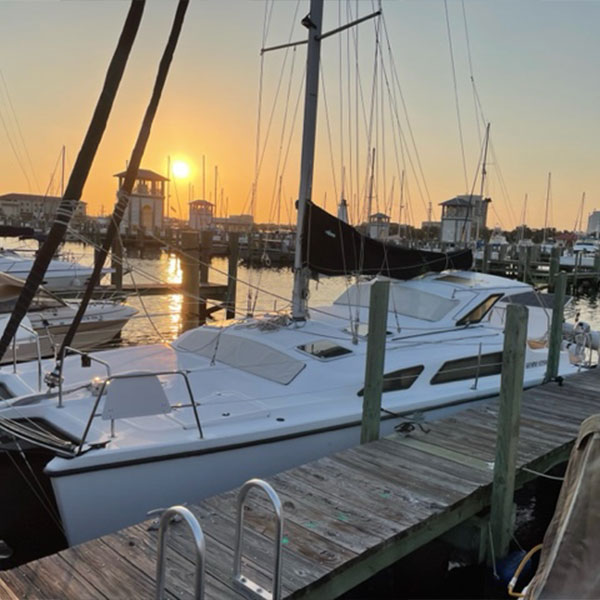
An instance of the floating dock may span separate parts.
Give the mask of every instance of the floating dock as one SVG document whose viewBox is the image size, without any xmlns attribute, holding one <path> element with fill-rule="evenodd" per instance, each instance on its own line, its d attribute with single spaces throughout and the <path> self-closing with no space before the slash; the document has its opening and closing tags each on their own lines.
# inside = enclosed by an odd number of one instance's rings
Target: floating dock
<svg viewBox="0 0 600 600">
<path fill-rule="evenodd" d="M 282 598 L 335 598 L 434 539 L 445 534 L 477 515 L 485 523 L 490 505 L 498 421 L 499 401 L 494 399 L 421 428 L 409 424 L 402 433 L 338 453 L 267 478 L 281 499 L 285 518 L 282 575 Z M 5 572 L 0 573 L 0 597 L 25 599 L 148 598 L 154 595 L 158 533 L 148 521 Z M 600 411 L 600 369 L 593 369 L 566 379 L 562 385 L 552 382 L 523 392 L 517 457 L 516 488 L 567 459 L 583 419 Z M 206 599 L 242 598 L 232 585 L 237 489 L 205 500 L 189 508 L 198 519 L 206 537 Z M 267 499 L 253 492 L 248 498 L 245 513 L 244 573 L 269 590 L 275 522 Z M 166 598 L 193 599 L 195 569 L 193 543 L 184 522 L 171 525 L 167 554 Z M 482 551 L 492 542 L 482 534 Z"/>
</svg>

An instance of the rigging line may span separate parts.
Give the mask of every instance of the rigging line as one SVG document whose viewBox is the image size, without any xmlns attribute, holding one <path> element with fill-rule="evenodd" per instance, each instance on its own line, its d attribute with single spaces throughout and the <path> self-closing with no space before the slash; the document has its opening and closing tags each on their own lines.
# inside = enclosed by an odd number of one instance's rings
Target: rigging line
<svg viewBox="0 0 600 600">
<path fill-rule="evenodd" d="M 397 89 L 399 94 L 412 145 L 425 191 L 428 202 L 431 202 L 431 197 L 422 165 L 411 122 L 409 117 L 408 110 L 400 82 L 391 46 L 390 38 L 384 13 L 382 13 L 383 30 L 384 30 L 391 70 L 393 77 L 392 81 Z"/>
<path fill-rule="evenodd" d="M 331 166 L 334 191 L 334 197 L 339 199 L 338 192 L 334 155 L 333 148 L 333 144 L 331 130 L 331 125 L 329 115 L 328 105 L 325 82 L 323 71 L 322 60 L 320 63 L 320 69 L 322 92 L 323 101 L 325 112 L 326 124 L 329 146 L 330 162 Z"/>
<path fill-rule="evenodd" d="M 477 124 L 478 137 L 480 144 L 482 139 L 481 126 L 478 116 L 476 92 L 471 52 L 469 30 L 468 28 L 465 4 L 464 0 L 461 0 L 463 18 L 466 42 L 470 79 L 472 86 L 473 97 L 476 126 Z"/>
<path fill-rule="evenodd" d="M 129 195 L 131 194 L 151 131 L 178 41 L 182 30 L 186 12 L 189 4 L 189 0 L 179 0 L 166 45 L 160 60 L 151 96 L 142 120 L 140 128 L 121 187 L 117 195 L 117 202 L 108 225 L 108 230 L 100 252 L 95 258 L 93 270 L 75 316 L 62 341 L 57 364 L 61 361 L 66 348 L 71 346 L 86 309 L 93 294 L 94 287 L 99 283 L 102 276 L 102 270 L 113 241 L 119 234 L 123 215 L 129 203 Z"/>
<path fill-rule="evenodd" d="M 253 198 L 251 208 L 251 214 L 255 215 L 258 182 L 264 159 L 276 110 L 278 100 L 283 80 L 283 76 L 289 55 L 289 48 L 286 48 L 282 61 L 280 72 L 275 94 L 273 100 L 263 146 L 261 151 L 260 147 L 261 141 L 260 134 L 262 106 L 262 99 L 264 79 L 264 54 L 261 54 L 261 61 L 259 91 L 259 101 L 257 125 L 256 153 L 255 162 L 255 176 L 253 184 Z M 296 20 L 299 8 L 299 0 L 297 1 L 293 22 L 297 21 Z M 288 42 L 293 37 L 293 24 L 289 31 Z"/>
<path fill-rule="evenodd" d="M 27 145 L 25 141 L 17 114 L 14 107 L 6 80 L 1 69 L 0 70 L 0 78 L 2 82 L 7 103 L 11 113 L 21 145 L 25 155 L 36 189 L 38 193 L 41 191 L 41 187 L 37 178 L 36 174 Z"/>
<path fill-rule="evenodd" d="M 450 24 L 448 11 L 447 0 L 444 0 L 444 5 L 447 31 L 452 70 L 453 83 L 456 109 L 456 113 L 459 133 L 460 146 L 462 157 L 463 170 L 465 186 L 465 189 L 468 190 L 468 184 L 466 160 L 465 153 L 463 136 L 458 93 L 458 89 L 456 77 L 456 73 L 453 49 L 451 34 Z"/>
<path fill-rule="evenodd" d="M 271 202 L 270 217 L 270 221 L 273 222 L 275 208 L 275 204 L 277 196 L 277 188 L 280 187 L 281 177 L 283 174 L 284 170 L 281 165 L 281 161 L 288 116 L 288 111 L 290 103 L 290 99 L 293 80 L 293 73 L 295 64 L 296 52 L 296 48 L 293 48 L 293 52 L 287 89 L 285 107 L 279 143 L 277 162 L 275 173 L 273 190 Z"/>
<path fill-rule="evenodd" d="M 389 81 L 384 66 L 384 78 L 386 82 L 386 86 L 388 91 L 388 102 L 392 113 L 395 118 L 398 135 L 400 142 L 400 150 L 402 157 L 402 164 L 406 167 L 406 159 L 408 159 L 408 163 L 415 179 L 415 183 L 417 187 L 418 193 L 426 213 L 427 207 L 419 179 L 419 177 L 409 149 L 407 141 L 403 132 L 393 92 L 389 85 Z M 397 141 L 396 136 L 392 136 L 394 143 L 396 162 L 396 166 L 398 177 L 403 169 L 399 162 Z M 421 179 L 425 182 L 421 167 L 419 162 L 418 165 L 421 172 Z M 428 198 L 429 196 L 428 189 L 425 187 Z M 419 161 L 417 153 L 417 160 Z"/>
<path fill-rule="evenodd" d="M 9 450 L 3 449 L 4 453 L 7 454 L 13 465 L 19 474 L 28 486 L 35 497 L 41 505 L 44 510 L 48 513 L 54 523 L 63 534 L 65 533 L 61 522 L 57 518 L 52 507 L 51 506 L 47 506 L 43 498 L 39 495 L 32 482 L 31 482 L 18 464 L 15 458 Z"/>
<path fill-rule="evenodd" d="M 4 87 L 5 93 L 16 127 L 23 148 L 37 189 L 39 191 L 41 190 L 31 158 L 27 145 L 25 141 L 17 114 L 14 108 L 8 86 L 2 70 L 0 68 L 0 78 L 2 81 Z"/>
<path fill-rule="evenodd" d="M 107 124 L 108 120 L 127 61 L 140 24 L 145 4 L 144 0 L 132 1 L 120 37 L 107 71 L 101 92 L 78 156 L 70 176 L 64 194 L 47 238 L 37 255 L 13 311 L 0 340 L 0 359 L 4 356 L 44 276 L 52 258 L 63 239 L 70 220 L 80 200 L 82 191 Z"/>
<path fill-rule="evenodd" d="M 507 210 L 509 218 L 516 227 L 518 225 L 518 221 L 513 210 L 509 192 L 504 179 L 500 164 L 497 158 L 492 140 L 490 138 L 489 147 L 490 151 L 495 167 L 494 171 L 500 185 L 500 190 L 506 203 Z M 472 80 L 472 84 L 474 92 L 482 123 L 486 124 L 488 121 L 486 120 L 482 105 L 474 80 Z"/>
<path fill-rule="evenodd" d="M 31 193 L 31 182 L 27 173 L 20 155 L 16 148 L 6 122 L 3 116 L 0 110 L 0 123 L 1 121 L 8 141 L 18 165 L 25 178 L 27 183 L 28 189 Z"/>
</svg>

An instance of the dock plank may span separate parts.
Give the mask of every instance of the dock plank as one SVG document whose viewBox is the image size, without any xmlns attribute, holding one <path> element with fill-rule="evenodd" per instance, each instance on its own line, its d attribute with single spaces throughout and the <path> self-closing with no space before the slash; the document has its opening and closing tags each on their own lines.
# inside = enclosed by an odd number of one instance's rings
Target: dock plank
<svg viewBox="0 0 600 600">
<path fill-rule="evenodd" d="M 284 506 L 283 589 L 285 598 L 333 598 L 489 506 L 493 475 L 499 400 L 491 399 L 448 418 L 430 423 L 407 434 L 401 433 L 356 448 L 352 448 L 267 478 L 279 495 Z M 0 596 L 11 600 L 21 598 L 80 600 L 100 598 L 153 597 L 155 584 L 157 532 L 148 530 L 149 523 L 144 523 L 0 574 Z M 531 471 L 544 470 L 566 459 L 584 418 L 600 411 L 600 369 L 572 376 L 560 386 L 553 382 L 526 390 L 523 395 L 517 463 L 517 485 L 521 485 L 535 476 Z M 207 542 L 206 598 L 242 600 L 231 581 L 234 549 L 237 489 L 189 506 L 201 524 Z M 275 525 L 270 505 L 261 494 L 250 493 L 245 512 L 246 527 L 243 566 L 246 574 L 268 590 L 270 583 Z M 172 600 L 192 599 L 194 570 L 193 544 L 184 524 L 174 524 L 169 536 L 166 563 L 166 597 Z"/>
</svg>

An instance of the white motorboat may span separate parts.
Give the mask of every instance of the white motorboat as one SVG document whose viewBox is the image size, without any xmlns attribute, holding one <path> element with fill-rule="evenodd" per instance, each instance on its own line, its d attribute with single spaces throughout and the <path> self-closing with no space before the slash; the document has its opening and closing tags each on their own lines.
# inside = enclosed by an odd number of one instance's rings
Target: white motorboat
<svg viewBox="0 0 600 600">
<path fill-rule="evenodd" d="M 54 258 L 50 263 L 44 277 L 43 284 L 50 291 L 74 291 L 81 290 L 85 287 L 92 272 L 92 267 L 85 266 L 76 262 Z M 21 279 L 26 279 L 34 262 L 34 257 L 25 256 L 17 250 L 7 249 L 0 249 L 0 273 L 6 273 Z M 105 269 L 105 274 L 109 273 L 111 269 Z"/>
<path fill-rule="evenodd" d="M 2 363 L 35 360 L 38 356 L 45 357 L 53 356 L 59 347 L 77 311 L 78 305 L 77 301 L 67 301 L 40 287 L 28 311 L 26 320 L 22 323 L 11 352 L 6 354 L 2 359 Z M 117 336 L 125 325 L 137 312 L 134 308 L 112 301 L 93 301 L 87 307 L 80 326 L 72 344 L 74 348 L 81 350 L 91 350 L 109 342 Z M 4 328 L 24 284 L 23 281 L 5 273 L 0 273 L 0 333 Z"/>
<path fill-rule="evenodd" d="M 307 81 L 292 314 L 277 313 L 208 325 L 189 330 L 172 343 L 108 350 L 51 361 L 22 364 L 16 373 L 6 367 L 0 370 L 0 431 L 9 451 L 14 438 L 52 453 L 42 475 L 50 480 L 68 543 L 75 544 L 145 519 L 149 510 L 202 498 L 236 486 L 251 476 L 264 476 L 359 443 L 367 343 L 366 332 L 372 281 L 358 277 L 331 306 L 307 308 L 309 271 L 333 275 L 364 273 L 374 278 L 391 277 L 387 325 L 381 433 L 385 435 L 404 422 L 422 418 L 423 413 L 455 410 L 457 406 L 496 395 L 499 391 L 506 303 L 511 296 L 532 289 L 526 284 L 460 269 L 472 263 L 470 250 L 447 254 L 388 246 L 367 238 L 310 202 L 312 177 L 323 0 L 312 0 L 310 14 L 302 22 L 308 29 Z M 539 384 L 544 378 L 548 353 L 544 341 L 549 322 L 546 308 L 530 309 L 525 364 L 525 386 Z M 561 376 L 576 371 L 564 350 L 558 366 Z M 45 390 L 39 380 L 39 370 L 49 371 Z"/>
</svg>

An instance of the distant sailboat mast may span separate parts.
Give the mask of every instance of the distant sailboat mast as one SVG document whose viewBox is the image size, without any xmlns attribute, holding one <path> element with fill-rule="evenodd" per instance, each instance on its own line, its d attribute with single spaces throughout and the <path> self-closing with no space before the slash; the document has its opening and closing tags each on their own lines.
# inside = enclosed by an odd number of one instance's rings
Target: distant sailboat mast
<svg viewBox="0 0 600 600">
<path fill-rule="evenodd" d="M 548 222 L 548 214 L 550 194 L 551 184 L 551 172 L 549 172 L 548 175 L 547 188 L 545 208 L 545 216 L 544 221 L 543 238 L 542 243 L 545 243 L 546 241 Z"/>
</svg>

